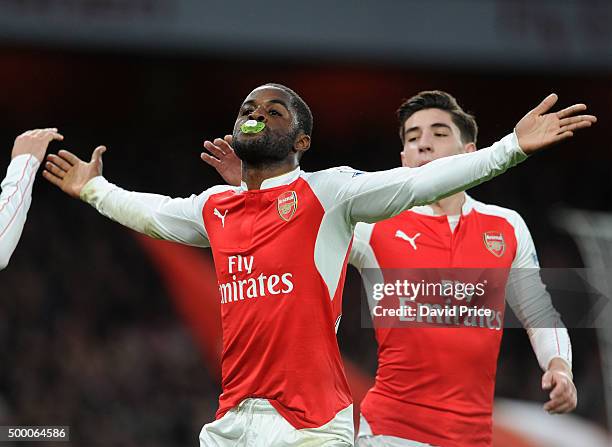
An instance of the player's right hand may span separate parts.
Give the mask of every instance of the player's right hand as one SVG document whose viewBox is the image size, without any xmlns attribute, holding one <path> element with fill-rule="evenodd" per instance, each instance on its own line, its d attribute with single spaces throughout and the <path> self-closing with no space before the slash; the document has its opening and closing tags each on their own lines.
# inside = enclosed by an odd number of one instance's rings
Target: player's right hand
<svg viewBox="0 0 612 447">
<path fill-rule="evenodd" d="M 30 130 L 23 133 L 16 138 L 12 151 L 12 158 L 14 158 L 21 155 L 30 154 L 37 158 L 39 162 L 43 162 L 45 155 L 49 143 L 53 140 L 57 140 L 61 141 L 64 137 L 58 133 L 58 128 L 46 128 L 44 129 L 40 129 Z"/>
<path fill-rule="evenodd" d="M 65 150 L 60 150 L 57 155 L 51 154 L 47 157 L 47 161 L 43 173 L 43 177 L 72 197 L 76 198 L 80 198 L 80 194 L 85 184 L 95 177 L 102 175 L 103 164 L 102 161 L 102 154 L 106 151 L 106 147 L 102 146 L 98 146 L 93 152 L 90 162 L 85 162 L 70 152 Z"/>
<path fill-rule="evenodd" d="M 213 142 L 206 140 L 203 145 L 212 155 L 205 152 L 201 153 L 201 159 L 215 169 L 229 185 L 239 186 L 242 178 L 242 168 L 241 161 L 237 156 L 231 146 L 232 142 L 232 135 L 226 135 L 223 139 L 217 138 Z"/>
</svg>

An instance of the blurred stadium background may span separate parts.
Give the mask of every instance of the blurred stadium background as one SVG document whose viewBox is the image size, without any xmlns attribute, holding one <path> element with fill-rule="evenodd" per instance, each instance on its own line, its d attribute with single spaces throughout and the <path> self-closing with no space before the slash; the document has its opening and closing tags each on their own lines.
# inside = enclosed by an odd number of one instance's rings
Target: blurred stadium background
<svg viewBox="0 0 612 447">
<path fill-rule="evenodd" d="M 425 89 L 443 89 L 456 96 L 465 109 L 475 114 L 480 128 L 479 147 L 485 147 L 510 131 L 519 118 L 551 91 L 559 94 L 562 106 L 584 101 L 600 120 L 596 127 L 495 180 L 470 191 L 477 199 L 519 210 L 531 229 L 544 268 L 594 267 L 612 272 L 611 257 L 592 255 L 592 246 L 612 254 L 612 244 L 601 242 L 612 233 L 610 220 L 601 219 L 589 226 L 558 211 L 566 208 L 612 213 L 612 4 L 607 0 L 563 0 L 551 1 L 501 0 L 365 1 L 253 2 L 238 0 L 225 4 L 195 0 L 2 0 L 0 6 L 0 172 L 5 173 L 14 136 L 29 128 L 57 126 L 66 137 L 60 146 L 87 158 L 97 144 L 106 144 L 105 175 L 111 181 L 130 189 L 185 197 L 222 181 L 199 157 L 203 140 L 230 133 L 240 102 L 258 83 L 283 82 L 300 93 L 312 108 L 315 118 L 313 148 L 302 160 L 305 171 L 346 164 L 366 171 L 399 166 L 400 145 L 394 111 L 403 99 Z M 0 425 L 71 425 L 72 446 L 195 446 L 200 426 L 214 418 L 219 390 L 218 300 L 209 252 L 150 242 L 98 215 L 92 208 L 68 198 L 39 177 L 24 235 L 8 269 L 0 273 Z M 495 446 L 610 446 L 610 356 L 606 341 L 593 329 L 571 329 L 579 404 L 573 416 L 547 416 L 540 407 L 547 397 L 540 389 L 541 374 L 524 330 L 510 329 L 505 331 L 498 372 Z M 339 339 L 358 398 L 375 372 L 376 352 L 372 331 L 360 327 L 360 281 L 355 271 L 349 271 Z"/>
</svg>

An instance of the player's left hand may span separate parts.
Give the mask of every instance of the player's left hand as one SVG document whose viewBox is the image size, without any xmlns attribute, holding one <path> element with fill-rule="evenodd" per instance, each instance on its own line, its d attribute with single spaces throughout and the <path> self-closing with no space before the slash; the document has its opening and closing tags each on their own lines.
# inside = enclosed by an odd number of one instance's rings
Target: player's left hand
<svg viewBox="0 0 612 447">
<path fill-rule="evenodd" d="M 515 130 L 521 148 L 527 154 L 535 153 L 538 150 L 566 139 L 573 136 L 573 132 L 580 129 L 589 127 L 598 120 L 594 115 L 576 115 L 587 108 L 585 104 L 576 104 L 559 111 L 547 113 L 554 106 L 558 99 L 557 94 L 550 94 L 537 106 L 523 117 L 516 125 Z"/>
<path fill-rule="evenodd" d="M 577 392 L 570 373 L 566 365 L 558 366 L 551 363 L 547 372 L 545 372 L 542 378 L 542 389 L 545 391 L 550 391 L 549 396 L 550 400 L 544 404 L 544 409 L 551 414 L 558 414 L 570 412 L 576 408 L 577 402 Z"/>
<path fill-rule="evenodd" d="M 231 146 L 232 140 L 232 135 L 226 135 L 223 139 L 217 138 L 213 142 L 206 140 L 203 145 L 212 155 L 205 152 L 201 153 L 201 159 L 208 164 L 215 168 L 225 181 L 230 185 L 239 186 L 242 178 L 242 168 L 241 161 L 237 156 Z"/>
</svg>

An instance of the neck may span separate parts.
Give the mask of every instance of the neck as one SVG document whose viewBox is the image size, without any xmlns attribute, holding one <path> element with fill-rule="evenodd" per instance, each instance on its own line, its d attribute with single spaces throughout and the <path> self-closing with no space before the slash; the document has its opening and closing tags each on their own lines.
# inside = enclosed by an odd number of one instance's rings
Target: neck
<svg viewBox="0 0 612 447">
<path fill-rule="evenodd" d="M 466 196 L 464 192 L 460 192 L 445 198 L 435 203 L 430 205 L 436 215 L 457 215 L 461 214 L 462 208 L 466 200 Z"/>
<path fill-rule="evenodd" d="M 296 169 L 298 165 L 297 161 L 293 160 L 285 160 L 276 164 L 269 164 L 262 166 L 257 166 L 249 165 L 243 162 L 242 165 L 242 181 L 246 183 L 248 190 L 254 190 L 261 189 L 261 186 L 264 180 L 282 175 L 292 171 Z"/>
</svg>

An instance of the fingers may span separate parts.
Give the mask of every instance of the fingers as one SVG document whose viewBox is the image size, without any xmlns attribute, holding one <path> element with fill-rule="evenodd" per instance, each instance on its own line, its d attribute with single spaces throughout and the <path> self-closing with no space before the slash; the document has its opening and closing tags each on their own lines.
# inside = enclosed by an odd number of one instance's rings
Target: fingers
<svg viewBox="0 0 612 447">
<path fill-rule="evenodd" d="M 216 158 L 206 153 L 201 153 L 201 159 L 208 164 L 216 169 L 221 166 L 221 161 Z"/>
<path fill-rule="evenodd" d="M 564 118 L 559 120 L 559 126 L 563 127 L 569 125 L 577 123 L 584 121 L 589 121 L 587 122 L 593 123 L 597 122 L 597 118 L 593 115 L 578 115 L 580 116 L 575 116 Z"/>
<path fill-rule="evenodd" d="M 565 126 L 561 128 L 560 129 L 561 132 L 565 132 L 570 131 L 572 132 L 576 130 L 591 127 L 592 123 L 591 121 L 581 121 L 576 123 Z"/>
<path fill-rule="evenodd" d="M 559 132 L 564 133 L 562 132 L 572 131 L 572 132 L 576 130 L 589 127 L 597 121 L 596 117 L 592 115 L 581 115 L 579 116 L 566 118 L 559 120 Z"/>
<path fill-rule="evenodd" d="M 544 410 L 548 412 L 550 414 L 559 414 L 567 412 L 574 408 L 567 402 L 556 402 L 550 401 L 544 406 Z"/>
<path fill-rule="evenodd" d="M 548 370 L 542 377 L 542 389 L 546 391 L 546 390 L 550 390 L 552 387 L 552 375 Z"/>
<path fill-rule="evenodd" d="M 57 128 L 48 128 L 44 129 L 40 129 L 38 132 L 37 136 L 44 138 L 48 141 L 56 140 L 61 141 L 64 139 L 63 135 L 59 133 Z"/>
<path fill-rule="evenodd" d="M 62 179 L 56 176 L 49 171 L 45 169 L 42 174 L 44 178 L 54 185 L 60 188 L 62 188 Z"/>
<path fill-rule="evenodd" d="M 48 160 L 45 164 L 45 169 L 55 176 L 59 178 L 59 179 L 63 179 L 66 174 L 66 171 L 57 165 L 49 161 Z"/>
<path fill-rule="evenodd" d="M 225 139 L 222 139 L 218 138 L 214 140 L 214 144 L 222 150 L 225 155 L 233 154 L 235 152 L 234 151 L 229 142 Z M 225 138 L 229 137 L 227 136 L 227 134 Z M 231 137 L 230 135 L 230 139 L 231 141 Z"/>
<path fill-rule="evenodd" d="M 574 122 L 569 122 L 569 124 L 561 125 L 558 131 L 559 133 L 558 138 L 554 141 L 559 141 L 573 136 L 573 132 L 577 130 L 590 127 L 596 122 L 596 118 L 592 116 L 592 118 L 577 120 Z"/>
<path fill-rule="evenodd" d="M 62 140 L 65 138 L 59 133 L 57 128 L 45 128 L 43 129 L 35 129 L 24 132 L 19 136 L 26 136 L 39 138 L 48 139 L 48 141 L 55 140 Z"/>
<path fill-rule="evenodd" d="M 551 385 L 552 389 L 549 395 L 550 400 L 544 404 L 544 409 L 552 414 L 559 413 L 564 413 L 573 410 L 577 405 L 576 390 L 572 381 L 564 375 L 561 375 L 548 372 L 544 374 L 542 381 L 542 385 L 546 390 L 546 385 Z"/>
<path fill-rule="evenodd" d="M 77 156 L 66 150 L 61 150 L 58 152 L 58 156 L 65 160 L 67 162 L 71 165 L 73 165 L 77 164 L 82 161 L 77 157 Z"/>
<path fill-rule="evenodd" d="M 549 95 L 538 105 L 531 111 L 539 115 L 545 114 L 548 111 L 552 108 L 557 101 L 558 100 L 558 96 L 554 93 Z"/>
<path fill-rule="evenodd" d="M 92 152 L 91 162 L 100 163 L 102 162 L 102 155 L 106 152 L 107 148 L 104 146 L 99 146 Z"/>
<path fill-rule="evenodd" d="M 204 143 L 204 147 L 215 156 L 218 158 L 221 158 L 226 155 L 226 152 L 218 145 L 206 140 Z M 217 141 L 224 141 L 216 138 L 215 143 L 217 143 Z M 228 144 L 224 142 L 226 146 Z"/>
<path fill-rule="evenodd" d="M 233 155 L 234 151 L 231 145 L 233 139 L 231 135 L 225 135 L 223 139 L 217 138 L 212 142 L 207 139 L 204 143 L 204 147 L 216 157 L 220 159 L 228 155 Z"/>
<path fill-rule="evenodd" d="M 50 142 L 52 140 L 62 141 L 64 138 L 65 137 L 61 134 L 57 132 L 49 132 L 48 134 Z"/>
<path fill-rule="evenodd" d="M 570 106 L 557 112 L 556 113 L 558 118 L 565 118 L 569 116 L 574 115 L 575 113 L 583 111 L 587 109 L 587 106 L 584 104 L 576 104 L 571 106 Z"/>
<path fill-rule="evenodd" d="M 70 164 L 62 158 L 54 154 L 50 154 L 47 156 L 47 160 L 60 168 L 64 171 L 67 171 L 73 166 Z"/>
<path fill-rule="evenodd" d="M 544 410 L 550 413 L 554 413 L 558 412 L 559 409 L 567 404 L 567 399 L 569 399 L 569 396 L 565 397 L 561 396 L 558 396 L 554 398 L 550 397 L 552 398 L 547 402 L 546 402 L 544 406 Z M 551 393 L 551 397 L 552 395 L 554 393 Z"/>
<path fill-rule="evenodd" d="M 575 409 L 576 405 L 576 401 L 573 396 L 567 395 L 566 397 L 553 400 L 551 400 L 544 405 L 544 410 L 552 414 L 557 414 L 566 413 L 571 411 Z"/>
</svg>

